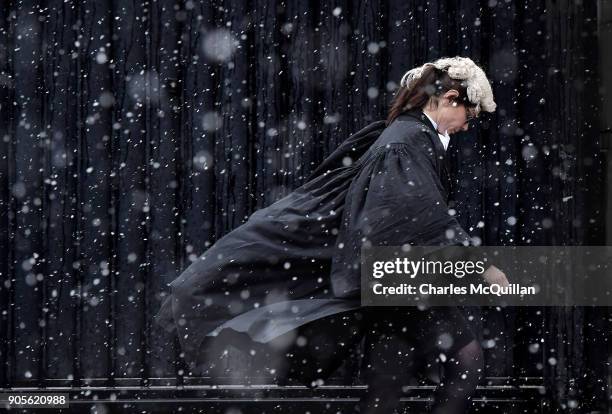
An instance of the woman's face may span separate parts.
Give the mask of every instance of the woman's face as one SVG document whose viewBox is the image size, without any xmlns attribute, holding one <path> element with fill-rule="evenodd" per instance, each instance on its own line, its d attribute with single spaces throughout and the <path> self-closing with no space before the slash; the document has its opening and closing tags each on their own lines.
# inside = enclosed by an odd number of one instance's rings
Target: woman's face
<svg viewBox="0 0 612 414">
<path fill-rule="evenodd" d="M 469 108 L 462 104 L 454 101 L 454 100 L 458 94 L 457 91 L 451 90 L 444 95 L 440 101 L 440 104 L 438 108 L 438 117 L 437 121 L 438 125 L 438 131 L 442 133 L 447 132 L 449 134 L 453 134 L 462 131 L 467 131 L 469 125 L 468 121 L 476 116 L 472 108 Z"/>
</svg>

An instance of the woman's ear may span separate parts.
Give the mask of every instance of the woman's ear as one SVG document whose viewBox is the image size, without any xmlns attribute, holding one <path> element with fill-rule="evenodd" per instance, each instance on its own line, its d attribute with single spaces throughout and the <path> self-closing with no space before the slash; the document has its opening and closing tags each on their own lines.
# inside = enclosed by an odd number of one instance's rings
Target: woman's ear
<svg viewBox="0 0 612 414">
<path fill-rule="evenodd" d="M 451 89 L 449 90 L 442 96 L 451 102 L 455 101 L 458 96 L 459 96 L 459 92 L 458 91 L 454 89 Z"/>
</svg>

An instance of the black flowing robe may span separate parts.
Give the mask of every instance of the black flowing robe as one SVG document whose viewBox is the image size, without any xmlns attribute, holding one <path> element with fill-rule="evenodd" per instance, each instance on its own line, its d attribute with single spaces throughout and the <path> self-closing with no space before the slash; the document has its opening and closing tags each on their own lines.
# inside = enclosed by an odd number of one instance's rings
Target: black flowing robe
<svg viewBox="0 0 612 414">
<path fill-rule="evenodd" d="M 305 184 L 275 203 L 254 213 L 245 223 L 221 238 L 170 284 L 171 291 L 157 316 L 158 322 L 170 331 L 176 329 L 187 362 L 195 362 L 205 340 L 227 329 L 246 334 L 254 341 L 265 343 L 306 323 L 337 313 L 360 308 L 360 251 L 363 243 L 375 246 L 466 244 L 469 238 L 454 217 L 448 214 L 447 201 L 450 182 L 444 148 L 431 123 L 420 110 L 401 115 L 385 129 L 383 121 L 375 122 L 350 137 L 321 164 Z"/>
</svg>

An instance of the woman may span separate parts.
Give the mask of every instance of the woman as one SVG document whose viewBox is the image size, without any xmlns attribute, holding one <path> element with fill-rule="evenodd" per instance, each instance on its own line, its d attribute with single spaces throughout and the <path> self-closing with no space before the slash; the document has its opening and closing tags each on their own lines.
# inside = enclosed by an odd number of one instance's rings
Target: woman
<svg viewBox="0 0 612 414">
<path fill-rule="evenodd" d="M 479 379 L 482 369 L 481 349 L 457 308 L 416 309 L 412 308 L 361 308 L 360 303 L 360 250 L 363 245 L 438 245 L 469 244 L 469 237 L 446 208 L 450 180 L 446 166 L 445 153 L 450 134 L 467 129 L 469 121 L 482 110 L 492 112 L 495 108 L 490 85 L 483 71 L 467 57 L 440 59 L 409 71 L 404 76 L 386 121 L 373 123 L 349 138 L 318 168 L 304 185 L 272 205 L 254 213 L 247 222 L 219 240 L 171 283 L 171 295 L 165 300 L 158 316 L 160 323 L 170 330 L 176 329 L 185 357 L 195 372 L 214 376 L 223 371 L 224 351 L 230 344 L 257 355 L 253 375 L 261 371 L 282 381 L 293 378 L 306 384 L 318 384 L 336 369 L 356 343 L 366 336 L 365 373 L 369 386 L 367 395 L 360 403 L 361 412 L 389 412 L 398 403 L 399 385 L 410 369 L 410 363 L 425 353 L 443 353 L 446 362 L 444 383 L 438 389 L 434 411 L 442 413 L 462 412 Z M 406 343 L 405 358 L 391 358 L 387 347 Z"/>
</svg>

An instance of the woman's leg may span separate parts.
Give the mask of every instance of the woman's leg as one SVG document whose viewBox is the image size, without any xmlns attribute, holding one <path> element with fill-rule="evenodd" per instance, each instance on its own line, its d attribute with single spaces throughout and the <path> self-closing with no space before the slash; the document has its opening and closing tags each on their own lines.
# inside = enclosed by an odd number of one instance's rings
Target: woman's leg
<svg viewBox="0 0 612 414">
<path fill-rule="evenodd" d="M 366 339 L 366 347 L 364 379 L 368 385 L 368 390 L 360 405 L 361 413 L 390 413 L 399 406 L 402 386 L 414 379 L 415 367 L 428 354 L 444 352 L 447 356 L 444 381 L 435 392 L 434 414 L 450 414 L 466 412 L 472 394 L 480 380 L 483 370 L 483 359 L 481 347 L 473 337 L 464 319 L 457 309 L 441 308 L 433 308 L 422 311 L 412 308 L 398 308 L 371 308 L 368 314 L 369 323 Z M 457 344 L 454 348 L 453 341 Z"/>
<path fill-rule="evenodd" d="M 479 344 L 476 340 L 472 341 L 460 349 L 445 362 L 444 369 L 444 376 L 443 381 L 437 389 L 435 395 L 435 401 L 433 409 L 433 414 L 447 414 L 464 413 L 468 411 L 471 399 L 471 397 L 482 377 L 484 366 L 482 350 Z"/>
<path fill-rule="evenodd" d="M 286 364 L 281 368 L 280 377 L 313 387 L 323 384 L 343 363 L 351 357 L 352 352 L 363 337 L 362 315 L 360 311 L 349 311 L 311 322 L 297 329 L 288 341 L 281 337 L 269 344 L 273 347 L 282 349 Z M 280 346 L 275 345 L 280 342 Z"/>
<path fill-rule="evenodd" d="M 366 392 L 359 405 L 359 412 L 363 414 L 392 414 L 399 408 L 403 385 L 408 385 L 413 378 L 416 352 L 413 328 L 414 322 L 411 308 L 381 308 L 371 307 L 367 311 L 364 353 L 362 357 L 362 380 L 367 386 Z"/>
<path fill-rule="evenodd" d="M 368 387 L 364 396 L 359 402 L 359 413 L 364 414 L 392 414 L 399 408 L 402 391 L 402 386 L 406 385 L 413 375 L 414 347 L 400 335 L 388 332 L 381 332 L 375 329 L 371 329 L 366 336 L 362 368 L 362 378 Z"/>
</svg>

